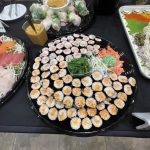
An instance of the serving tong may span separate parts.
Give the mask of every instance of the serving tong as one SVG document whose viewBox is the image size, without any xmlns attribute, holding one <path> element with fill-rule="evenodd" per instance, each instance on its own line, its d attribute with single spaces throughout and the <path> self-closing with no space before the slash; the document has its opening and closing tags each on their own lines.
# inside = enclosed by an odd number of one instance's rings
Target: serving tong
<svg viewBox="0 0 150 150">
<path fill-rule="evenodd" d="M 10 3 L 11 5 L 10 5 L 8 14 L 10 18 L 12 15 L 12 10 L 14 5 L 15 7 L 15 15 L 18 16 L 18 11 L 17 0 L 15 0 L 13 1 L 14 3 L 13 5 L 12 2 L 12 0 L 10 0 Z"/>
</svg>

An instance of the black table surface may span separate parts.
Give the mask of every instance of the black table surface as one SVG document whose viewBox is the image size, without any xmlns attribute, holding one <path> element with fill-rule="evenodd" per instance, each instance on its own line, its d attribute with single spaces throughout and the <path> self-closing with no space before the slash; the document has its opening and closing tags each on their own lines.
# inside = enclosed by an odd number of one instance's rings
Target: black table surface
<svg viewBox="0 0 150 150">
<path fill-rule="evenodd" d="M 92 24 L 84 33 L 88 33 L 93 34 L 104 37 L 106 39 L 112 42 L 124 52 L 129 58 L 133 64 L 134 64 L 138 81 L 138 88 L 137 95 L 135 99 L 135 103 L 130 110 L 132 110 L 123 118 L 122 118 L 120 122 L 112 127 L 103 132 L 101 132 L 97 135 L 112 136 L 116 136 L 139 137 L 150 137 L 150 131 L 137 131 L 134 126 L 135 122 L 131 115 L 131 111 L 136 112 L 150 112 L 150 80 L 148 80 L 141 75 L 139 71 L 127 39 L 121 23 L 118 13 L 111 15 L 104 15 L 96 16 Z M 15 95 L 6 103 L 0 107 L 0 132 L 35 133 L 61 134 L 63 134 L 62 132 L 54 130 L 53 128 L 48 126 L 39 118 L 37 116 L 34 111 L 30 107 L 28 102 L 27 91 L 27 85 L 25 81 Z M 26 44 L 31 56 L 30 59 L 34 59 L 34 58 L 38 53 L 41 47 L 33 45 L 28 39 L 24 33 L 21 27 L 25 21 L 23 18 L 13 22 L 8 22 L 11 28 L 7 30 L 7 33 L 11 35 L 19 38 L 23 40 Z M 22 2 L 28 7 L 31 5 L 31 2 Z M 53 39 L 48 39 L 51 40 Z"/>
</svg>

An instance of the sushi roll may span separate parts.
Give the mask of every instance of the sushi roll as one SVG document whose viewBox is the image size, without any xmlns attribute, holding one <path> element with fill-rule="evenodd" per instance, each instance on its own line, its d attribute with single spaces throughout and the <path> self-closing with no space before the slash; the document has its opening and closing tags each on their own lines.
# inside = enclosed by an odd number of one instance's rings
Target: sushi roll
<svg viewBox="0 0 150 150">
<path fill-rule="evenodd" d="M 116 98 L 117 96 L 117 94 L 115 90 L 111 87 L 106 87 L 104 90 L 104 91 L 107 95 L 108 96 L 111 98 Z"/>
<path fill-rule="evenodd" d="M 51 79 L 54 80 L 54 81 L 59 79 L 59 75 L 56 73 L 55 73 L 51 75 Z"/>
<path fill-rule="evenodd" d="M 54 107 L 55 105 L 55 100 L 52 96 L 48 98 L 46 102 L 46 105 L 50 108 Z"/>
<path fill-rule="evenodd" d="M 57 59 L 58 62 L 60 62 L 64 61 L 64 57 L 62 55 L 58 55 L 56 59 Z"/>
<path fill-rule="evenodd" d="M 66 49 L 64 51 L 63 49 L 63 53 L 66 55 L 69 55 L 71 53 L 71 49 Z"/>
<path fill-rule="evenodd" d="M 80 129 L 81 123 L 81 119 L 77 117 L 75 117 L 71 119 L 70 124 L 72 129 L 76 130 Z"/>
<path fill-rule="evenodd" d="M 81 54 L 86 54 L 87 53 L 87 49 L 85 48 L 81 48 L 80 50 Z"/>
<path fill-rule="evenodd" d="M 75 41 L 79 43 L 79 47 L 80 46 L 80 42 L 83 40 L 81 38 L 77 38 Z"/>
<path fill-rule="evenodd" d="M 41 106 L 41 105 L 46 103 L 47 99 L 46 96 L 39 96 L 37 100 L 37 105 Z"/>
<path fill-rule="evenodd" d="M 85 108 L 80 108 L 82 109 L 79 109 L 77 113 L 78 113 L 79 118 L 83 118 L 87 117 L 87 112 Z"/>
<path fill-rule="evenodd" d="M 65 96 L 63 102 L 66 108 L 71 108 L 73 104 L 73 100 L 71 96 Z"/>
<path fill-rule="evenodd" d="M 75 108 L 71 108 L 67 110 L 67 114 L 68 118 L 71 118 L 76 117 L 77 113 L 77 110 Z"/>
<path fill-rule="evenodd" d="M 79 52 L 79 48 L 75 47 L 72 47 L 71 50 L 73 53 L 78 53 Z"/>
<path fill-rule="evenodd" d="M 73 60 L 73 56 L 71 55 L 67 55 L 66 57 L 66 61 L 69 62 L 72 60 Z"/>
<path fill-rule="evenodd" d="M 130 77 L 129 80 L 130 85 L 134 87 L 135 87 L 136 83 L 136 80 L 132 77 Z"/>
<path fill-rule="evenodd" d="M 119 98 L 117 99 L 120 99 L 126 102 L 127 100 L 127 94 L 126 94 L 123 92 L 119 92 L 117 97 Z"/>
<path fill-rule="evenodd" d="M 111 80 L 115 81 L 119 78 L 118 77 L 116 73 L 111 73 L 110 75 L 109 73 L 109 78 L 110 76 Z"/>
<path fill-rule="evenodd" d="M 81 41 L 80 44 L 81 47 L 87 47 L 88 43 L 85 41 Z"/>
<path fill-rule="evenodd" d="M 58 71 L 59 70 L 58 66 L 54 65 L 49 67 L 51 68 L 50 69 L 51 73 L 54 73 Z"/>
<path fill-rule="evenodd" d="M 118 108 L 123 109 L 125 105 L 125 102 L 123 100 L 119 99 L 115 99 L 114 102 L 114 103 Z"/>
<path fill-rule="evenodd" d="M 55 59 L 51 59 L 50 61 L 50 65 L 53 66 L 57 65 L 58 61 Z"/>
<path fill-rule="evenodd" d="M 51 53 L 49 56 L 50 60 L 52 60 L 56 58 L 58 56 L 54 53 Z"/>
<path fill-rule="evenodd" d="M 58 116 L 58 120 L 61 121 L 65 121 L 63 120 L 67 119 L 67 111 L 65 109 L 61 109 L 60 111 L 59 109 Z"/>
<path fill-rule="evenodd" d="M 45 46 L 42 50 L 42 52 L 47 52 L 49 49 L 46 47 Z"/>
<path fill-rule="evenodd" d="M 91 86 L 92 85 L 92 81 L 91 77 L 87 77 L 89 76 L 82 78 L 81 83 L 86 87 Z"/>
<path fill-rule="evenodd" d="M 61 91 L 58 91 L 54 93 L 54 96 L 55 100 L 61 102 L 59 101 L 63 101 L 64 95 Z"/>
<path fill-rule="evenodd" d="M 105 100 L 106 98 L 105 94 L 102 92 L 96 92 L 95 95 L 95 99 L 99 102 L 101 102 Z"/>
<path fill-rule="evenodd" d="M 32 76 L 30 80 L 32 82 L 30 83 L 35 83 L 40 81 L 40 77 L 38 76 Z"/>
<path fill-rule="evenodd" d="M 120 75 L 119 77 L 118 75 L 118 80 L 123 83 L 127 83 L 128 82 L 128 78 L 126 76 Z"/>
<path fill-rule="evenodd" d="M 87 48 L 88 51 L 93 51 L 94 48 L 92 47 L 94 46 L 88 45 Z"/>
<path fill-rule="evenodd" d="M 72 82 L 73 79 L 71 75 L 67 74 L 67 75 L 63 77 L 63 79 L 64 83 L 68 84 Z"/>
<path fill-rule="evenodd" d="M 61 89 L 64 85 L 63 80 L 59 79 L 57 80 L 55 80 L 54 83 L 54 87 L 58 89 Z"/>
<path fill-rule="evenodd" d="M 60 69 L 58 73 L 58 74 L 60 78 L 64 77 L 67 73 L 66 69 Z"/>
<path fill-rule="evenodd" d="M 83 119 L 82 122 L 82 127 L 86 130 L 87 130 L 91 128 L 92 128 L 92 124 L 91 120 L 87 117 Z"/>
<path fill-rule="evenodd" d="M 56 101 L 56 106 L 55 104 L 56 108 L 60 109 L 63 109 L 64 107 L 64 106 L 63 102 Z"/>
<path fill-rule="evenodd" d="M 79 38 L 81 36 L 78 34 L 74 33 L 73 35 L 75 38 Z"/>
<path fill-rule="evenodd" d="M 66 86 L 62 88 L 64 89 L 62 90 L 65 95 L 71 95 L 72 90 L 70 86 Z"/>
<path fill-rule="evenodd" d="M 95 108 L 88 108 L 87 110 L 88 116 L 93 117 L 97 114 L 97 109 Z"/>
<path fill-rule="evenodd" d="M 81 58 L 82 54 L 81 56 L 81 53 L 74 53 L 73 56 L 75 59 L 80 58 Z"/>
<path fill-rule="evenodd" d="M 64 46 L 65 46 L 66 49 L 70 49 L 72 46 L 73 45 L 69 42 L 66 42 Z"/>
<path fill-rule="evenodd" d="M 56 51 L 56 47 L 54 45 L 50 45 L 52 46 L 49 46 L 49 51 L 52 52 Z"/>
<path fill-rule="evenodd" d="M 104 120 L 109 120 L 110 119 L 110 115 L 108 111 L 105 109 L 99 112 L 100 117 Z"/>
<path fill-rule="evenodd" d="M 48 118 L 51 120 L 56 120 L 58 116 L 58 110 L 55 108 L 51 108 L 48 113 Z"/>
<path fill-rule="evenodd" d="M 43 78 L 42 83 L 43 88 L 47 88 L 49 86 L 50 82 L 48 79 L 44 79 Z"/>
<path fill-rule="evenodd" d="M 133 91 L 132 93 L 132 89 L 130 85 L 128 84 L 127 83 L 124 87 L 124 92 L 128 95 L 132 95 Z"/>
<path fill-rule="evenodd" d="M 73 41 L 74 39 L 75 38 L 71 35 L 67 36 L 67 38 L 69 41 Z"/>
<path fill-rule="evenodd" d="M 92 85 L 93 92 L 94 91 L 102 91 L 103 87 L 103 85 L 99 82 L 94 82 Z"/>
<path fill-rule="evenodd" d="M 57 53 L 58 55 L 62 53 L 63 51 L 64 50 L 60 49 L 56 51 L 56 55 Z"/>
<path fill-rule="evenodd" d="M 95 41 L 99 42 L 103 41 L 99 38 L 95 38 Z"/>
<path fill-rule="evenodd" d="M 75 104 L 77 108 L 83 108 L 85 105 L 85 98 L 83 96 L 79 96 L 75 98 Z"/>
<path fill-rule="evenodd" d="M 42 87 L 41 86 L 40 91 L 41 95 L 47 95 L 47 89 Z"/>
<path fill-rule="evenodd" d="M 97 104 L 96 100 L 93 98 L 87 98 L 86 101 L 86 106 L 90 108 L 96 108 Z"/>
<path fill-rule="evenodd" d="M 54 90 L 52 88 L 48 87 L 47 90 L 47 96 L 52 96 L 54 94 Z"/>
<path fill-rule="evenodd" d="M 100 112 L 102 110 L 105 109 L 105 103 L 101 102 L 102 103 L 98 103 L 96 107 Z"/>
<path fill-rule="evenodd" d="M 92 97 L 93 93 L 93 89 L 92 91 L 91 87 L 85 87 L 82 91 L 83 95 L 87 97 Z"/>
<path fill-rule="evenodd" d="M 40 62 L 35 62 L 33 65 L 33 69 L 35 70 L 39 69 L 40 65 Z"/>
<path fill-rule="evenodd" d="M 81 44 L 77 41 L 73 41 L 72 44 L 74 47 L 79 47 L 80 45 Z"/>
<path fill-rule="evenodd" d="M 88 44 L 93 45 L 95 44 L 95 41 L 91 40 L 90 41 L 89 39 Z"/>
<path fill-rule="evenodd" d="M 49 47 L 54 46 L 54 42 L 51 42 L 49 43 L 48 44 Z"/>
<path fill-rule="evenodd" d="M 56 40 L 55 39 L 54 44 L 57 44 L 61 42 L 61 40 Z"/>
<path fill-rule="evenodd" d="M 83 38 L 83 42 L 84 41 L 88 42 L 89 41 L 89 37 L 88 36 L 84 36 Z"/>
<path fill-rule="evenodd" d="M 80 79 L 73 79 L 72 84 L 74 87 L 80 87 L 81 86 L 81 82 Z"/>
<path fill-rule="evenodd" d="M 92 73 L 92 76 L 95 81 L 99 81 L 102 80 L 102 76 L 100 72 L 96 71 Z"/>
<path fill-rule="evenodd" d="M 44 64 L 48 63 L 49 61 L 49 57 L 46 56 L 42 58 L 41 62 Z"/>
<path fill-rule="evenodd" d="M 30 93 L 31 100 L 32 99 L 37 99 L 38 98 L 40 94 L 39 90 L 32 90 Z"/>
<path fill-rule="evenodd" d="M 108 109 L 109 113 L 112 115 L 117 115 L 118 111 L 117 107 L 113 104 L 110 104 L 107 109 Z"/>
<path fill-rule="evenodd" d="M 109 105 L 111 103 L 112 99 L 108 97 L 107 97 L 104 102 L 104 104 Z"/>
<path fill-rule="evenodd" d="M 116 81 L 114 82 L 113 83 L 113 87 L 116 91 L 120 91 L 122 88 L 122 84 L 120 82 Z"/>
<path fill-rule="evenodd" d="M 80 96 L 81 94 L 81 88 L 73 88 L 72 90 L 72 94 L 75 96 Z"/>
<path fill-rule="evenodd" d="M 56 46 L 57 49 L 59 50 L 63 48 L 65 46 L 61 43 L 58 43 Z"/>
<path fill-rule="evenodd" d="M 41 75 L 41 76 L 44 80 L 46 78 L 50 75 L 50 72 L 48 70 L 47 72 L 43 72 Z"/>
<path fill-rule="evenodd" d="M 33 70 L 32 72 L 32 76 L 38 76 L 40 73 L 40 71 L 38 70 Z"/>
<path fill-rule="evenodd" d="M 46 48 L 44 51 L 42 49 L 42 53 L 39 55 L 42 57 L 48 56 L 49 52 Z"/>
<path fill-rule="evenodd" d="M 43 115 L 47 115 L 49 111 L 49 109 L 47 105 L 43 104 L 42 104 L 39 109 L 39 112 Z"/>
<path fill-rule="evenodd" d="M 100 45 L 95 44 L 94 47 L 93 45 L 94 50 L 99 50 L 100 49 Z"/>
<path fill-rule="evenodd" d="M 66 61 L 63 61 L 59 63 L 59 67 L 62 69 L 66 68 L 68 64 Z"/>
<path fill-rule="evenodd" d="M 45 71 L 49 70 L 50 66 L 50 64 L 46 63 L 48 64 L 44 64 L 41 68 L 41 71 Z"/>
<path fill-rule="evenodd" d="M 103 123 L 102 118 L 101 120 L 100 116 L 96 115 L 97 116 L 92 117 L 91 121 L 92 121 L 93 126 L 97 128 L 101 127 Z"/>
<path fill-rule="evenodd" d="M 61 40 L 62 41 L 67 41 L 67 38 L 66 37 L 62 37 Z"/>
<path fill-rule="evenodd" d="M 40 62 L 41 61 L 41 57 L 37 57 L 33 60 L 36 62 Z"/>
<path fill-rule="evenodd" d="M 111 82 L 110 78 L 106 77 L 104 78 L 103 78 L 102 82 L 104 86 L 109 87 L 112 85 L 112 80 Z"/>
<path fill-rule="evenodd" d="M 93 40 L 97 37 L 96 36 L 91 34 L 90 36 L 89 34 L 89 38 Z"/>
<path fill-rule="evenodd" d="M 41 86 L 40 82 L 37 82 L 31 85 L 32 90 L 33 89 L 38 90 Z"/>
</svg>

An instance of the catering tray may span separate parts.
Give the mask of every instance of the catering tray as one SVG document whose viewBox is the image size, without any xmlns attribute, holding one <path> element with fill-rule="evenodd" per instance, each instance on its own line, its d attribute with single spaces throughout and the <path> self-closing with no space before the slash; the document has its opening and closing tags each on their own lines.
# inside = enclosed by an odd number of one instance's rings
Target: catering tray
<svg viewBox="0 0 150 150">
<path fill-rule="evenodd" d="M 28 99 L 32 109 L 34 110 L 38 117 L 42 119 L 47 125 L 53 127 L 58 130 L 62 131 L 67 134 L 71 135 L 82 136 L 93 136 L 99 133 L 100 132 L 102 132 L 111 127 L 117 123 L 127 114 L 130 107 L 134 102 L 136 92 L 137 88 L 137 83 L 136 85 L 133 89 L 133 93 L 132 95 L 128 97 L 128 101 L 126 103 L 125 107 L 121 110 L 119 110 L 119 112 L 116 116 L 112 116 L 108 121 L 104 122 L 102 126 L 99 128 L 93 127 L 87 131 L 82 128 L 81 128 L 78 130 L 73 130 L 70 126 L 70 120 L 68 119 L 64 120 L 66 121 L 61 122 L 57 120 L 53 121 L 49 120 L 48 116 L 47 115 L 45 116 L 41 115 L 39 111 L 39 107 L 36 102 L 36 100 L 31 99 L 30 95 L 31 87 L 31 83 L 30 81 L 32 74 L 33 69 L 32 65 L 31 65 L 29 71 L 28 69 L 27 87 L 28 95 Z M 119 52 L 121 60 L 125 61 L 124 62 L 124 68 L 125 72 L 121 75 L 125 75 L 128 77 L 132 76 L 132 77 L 136 78 L 133 65 L 125 54 L 119 49 L 110 42 L 100 37 L 96 36 L 97 37 L 101 39 L 102 41 L 100 42 L 101 48 L 105 48 L 108 46 L 112 47 L 115 51 Z M 31 64 L 33 64 L 35 62 L 33 61 Z M 54 39 L 51 43 L 55 41 Z M 40 54 L 42 51 L 39 53 Z"/>
<path fill-rule="evenodd" d="M 0 105 L 1 105 L 8 101 L 17 91 L 24 81 L 26 77 L 27 70 L 29 63 L 29 53 L 26 47 L 25 46 L 24 42 L 18 38 L 16 37 L 11 36 L 6 34 L 4 34 L 4 35 L 14 39 L 18 43 L 24 46 L 25 49 L 24 54 L 25 52 L 24 66 L 19 77 L 15 83 L 14 84 L 11 90 L 8 92 L 7 93 L 5 96 L 0 99 Z"/>
<path fill-rule="evenodd" d="M 146 71 L 148 70 L 144 67 L 142 60 L 138 54 L 138 47 L 135 43 L 134 40 L 133 35 L 132 35 L 129 33 L 130 31 L 128 27 L 128 24 L 125 19 L 124 12 L 128 13 L 133 12 L 134 12 L 138 13 L 142 11 L 142 12 L 146 11 L 144 12 L 149 12 L 150 14 L 150 5 L 127 5 L 129 6 L 124 6 L 120 7 L 119 12 L 120 18 L 125 31 L 127 37 L 133 53 L 139 69 L 142 75 L 147 78 L 150 79 L 150 70 Z"/>
</svg>

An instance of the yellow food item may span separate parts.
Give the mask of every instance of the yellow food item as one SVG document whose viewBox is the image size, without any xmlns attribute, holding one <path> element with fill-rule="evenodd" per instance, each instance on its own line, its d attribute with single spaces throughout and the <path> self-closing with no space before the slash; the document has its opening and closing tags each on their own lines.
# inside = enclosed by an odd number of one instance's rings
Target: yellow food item
<svg viewBox="0 0 150 150">
<path fill-rule="evenodd" d="M 67 2 L 67 0 L 48 0 L 47 4 L 48 4 L 49 7 L 60 7 L 64 6 Z"/>
<path fill-rule="evenodd" d="M 47 34 L 44 27 L 40 24 L 38 23 L 34 23 L 34 26 L 36 30 L 36 32 L 34 31 L 30 25 L 25 29 L 25 32 L 33 43 L 41 46 L 45 46 L 44 45 L 47 41 L 48 39 Z"/>
</svg>

